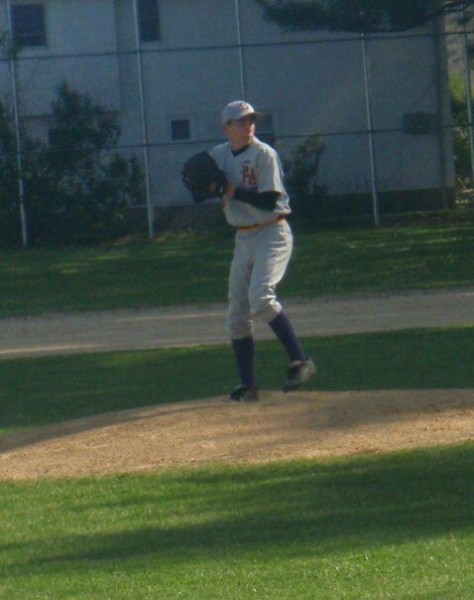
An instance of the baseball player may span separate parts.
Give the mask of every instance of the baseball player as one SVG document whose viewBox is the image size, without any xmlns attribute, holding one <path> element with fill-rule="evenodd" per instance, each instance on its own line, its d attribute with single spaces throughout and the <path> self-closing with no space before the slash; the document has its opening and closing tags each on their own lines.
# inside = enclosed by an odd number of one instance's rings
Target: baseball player
<svg viewBox="0 0 474 600">
<path fill-rule="evenodd" d="M 230 103 L 222 110 L 222 122 L 228 141 L 213 148 L 209 153 L 227 178 L 227 185 L 222 198 L 223 209 L 227 222 L 236 229 L 235 248 L 229 276 L 229 300 L 227 325 L 235 357 L 240 383 L 231 393 L 230 398 L 235 401 L 254 401 L 259 398 L 254 368 L 255 345 L 252 324 L 255 317 L 267 323 L 284 346 L 289 358 L 289 366 L 286 380 L 283 385 L 284 392 L 295 390 L 314 376 L 316 371 L 314 363 L 305 352 L 288 316 L 276 296 L 276 286 L 283 278 L 291 255 L 293 241 L 292 232 L 286 218 L 290 213 L 289 198 L 284 186 L 282 166 L 279 157 L 273 148 L 259 140 L 255 134 L 257 119 L 259 115 L 249 103 L 239 100 Z"/>
<path fill-rule="evenodd" d="M 276 298 L 276 286 L 284 276 L 292 251 L 292 232 L 285 218 L 290 212 L 288 195 L 284 187 L 281 162 L 275 150 L 254 136 L 258 114 L 248 102 L 238 100 L 227 105 L 222 112 L 222 123 L 229 141 L 215 147 L 209 152 L 200 152 L 188 158 L 181 171 L 183 184 L 191 192 L 193 200 L 198 204 L 210 198 L 220 197 L 228 223 L 236 229 L 235 248 L 229 278 L 229 297 L 228 326 L 241 383 L 231 392 L 230 399 L 238 401 L 253 401 L 259 399 L 254 370 L 255 344 L 253 334 L 253 318 L 259 318 L 268 323 L 286 350 L 290 361 L 287 378 L 283 386 L 285 392 L 294 390 L 314 376 L 316 370 L 313 362 L 307 355 L 294 331 L 289 318 Z"/>
</svg>

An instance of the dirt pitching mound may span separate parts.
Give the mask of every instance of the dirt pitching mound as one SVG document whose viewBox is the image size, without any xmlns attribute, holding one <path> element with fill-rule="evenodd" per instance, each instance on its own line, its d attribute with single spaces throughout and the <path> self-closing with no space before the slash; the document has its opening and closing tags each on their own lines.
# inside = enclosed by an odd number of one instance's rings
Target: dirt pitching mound
<svg viewBox="0 0 474 600">
<path fill-rule="evenodd" d="M 277 392 L 263 392 L 260 402 L 252 404 L 232 403 L 223 398 L 217 398 L 130 410 L 81 419 L 20 434 L 6 436 L 0 440 L 0 478 L 17 480 L 44 477 L 78 477 L 119 473 L 141 472 L 180 467 L 199 467 L 214 464 L 251 464 L 289 459 L 336 456 L 391 451 L 408 448 L 460 443 L 474 438 L 474 390 L 399 390 L 295 393 L 287 395 Z"/>
</svg>

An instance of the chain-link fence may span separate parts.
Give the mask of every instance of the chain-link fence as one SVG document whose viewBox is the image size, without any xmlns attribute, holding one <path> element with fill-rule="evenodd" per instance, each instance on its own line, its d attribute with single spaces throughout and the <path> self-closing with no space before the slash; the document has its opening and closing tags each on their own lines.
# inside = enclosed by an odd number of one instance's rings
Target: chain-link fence
<svg viewBox="0 0 474 600">
<path fill-rule="evenodd" d="M 317 134 L 324 144 L 317 181 L 336 205 L 355 206 L 359 197 L 378 224 L 381 213 L 395 205 L 394 198 L 407 197 L 414 208 L 431 205 L 424 198 L 436 199 L 431 206 L 448 207 L 454 194 L 456 171 L 469 190 L 474 173 L 470 68 L 472 34 L 467 21 L 456 17 L 431 23 L 423 30 L 394 34 L 281 34 L 273 27 L 258 28 L 258 10 L 253 2 L 225 2 L 236 10 L 213 14 L 217 25 L 227 26 L 227 35 L 207 36 L 209 15 L 180 16 L 181 29 L 175 38 L 160 39 L 156 44 L 144 42 L 136 11 L 137 2 L 121 3 L 122 12 L 98 15 L 105 25 L 90 32 L 90 48 L 85 50 L 83 40 L 71 53 L 65 40 L 58 49 L 45 51 L 41 39 L 25 50 L 16 52 L 7 33 L 2 36 L 3 48 L 0 64 L 1 99 L 7 109 L 15 138 L 18 209 L 24 245 L 28 239 L 28 200 L 25 196 L 23 157 L 39 150 L 21 142 L 24 131 L 43 142 L 41 149 L 52 156 L 59 151 L 51 105 L 61 82 L 86 92 L 120 123 L 122 135 L 113 145 L 100 150 L 137 155 L 144 171 L 144 200 L 149 236 L 154 237 L 156 207 L 181 206 L 189 202 L 178 172 L 187 155 L 222 141 L 218 112 L 229 100 L 244 97 L 266 113 L 258 134 L 275 144 L 286 160 L 294 147 Z M 170 30 L 174 19 L 170 3 L 165 24 Z M 452 112 L 454 87 L 456 111 Z"/>
</svg>

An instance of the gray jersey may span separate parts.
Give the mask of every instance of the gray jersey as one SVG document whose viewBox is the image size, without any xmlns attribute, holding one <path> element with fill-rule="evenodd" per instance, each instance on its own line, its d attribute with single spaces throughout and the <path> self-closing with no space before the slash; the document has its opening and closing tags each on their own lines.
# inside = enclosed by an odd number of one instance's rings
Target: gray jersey
<svg viewBox="0 0 474 600">
<path fill-rule="evenodd" d="M 277 201 L 275 209 L 271 212 L 260 209 L 239 200 L 224 198 L 223 209 L 228 223 L 235 227 L 244 227 L 268 222 L 277 215 L 285 215 L 290 213 L 289 198 L 283 183 L 283 171 L 280 159 L 275 150 L 255 137 L 252 143 L 243 151 L 234 155 L 228 142 L 218 145 L 210 151 L 210 155 L 214 158 L 220 169 L 224 171 L 229 181 L 237 187 L 254 192 L 261 192 L 274 191 L 280 194 Z"/>
</svg>

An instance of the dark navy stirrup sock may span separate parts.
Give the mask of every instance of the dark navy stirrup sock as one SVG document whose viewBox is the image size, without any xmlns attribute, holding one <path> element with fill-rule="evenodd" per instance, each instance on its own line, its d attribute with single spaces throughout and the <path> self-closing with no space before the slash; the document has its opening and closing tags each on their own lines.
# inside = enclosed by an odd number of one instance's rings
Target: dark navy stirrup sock
<svg viewBox="0 0 474 600">
<path fill-rule="evenodd" d="M 233 339 L 232 342 L 237 368 L 240 378 L 241 384 L 248 386 L 255 386 L 254 363 L 255 347 L 254 338 L 251 336 L 239 339 Z"/>
<path fill-rule="evenodd" d="M 289 318 L 282 310 L 273 320 L 268 323 L 270 327 L 284 346 L 291 361 L 304 361 L 308 360 L 308 357 L 304 351 L 300 341 L 297 337 Z"/>
</svg>

